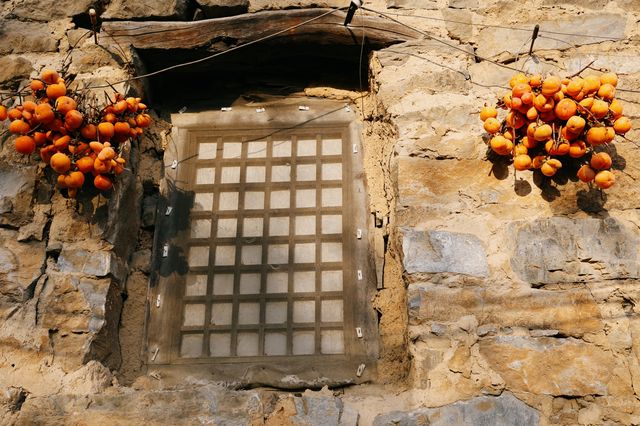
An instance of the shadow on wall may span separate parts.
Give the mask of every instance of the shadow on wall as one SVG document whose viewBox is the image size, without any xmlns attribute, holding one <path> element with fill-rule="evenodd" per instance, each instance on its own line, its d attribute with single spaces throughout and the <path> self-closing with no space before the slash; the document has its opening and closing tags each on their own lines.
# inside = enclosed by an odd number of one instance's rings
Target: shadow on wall
<svg viewBox="0 0 640 426">
<path fill-rule="evenodd" d="M 176 272 L 180 275 L 185 275 L 189 269 L 188 261 L 183 249 L 180 244 L 169 244 L 169 251 L 166 257 L 168 261 L 163 261 L 163 245 L 174 240 L 189 229 L 190 221 L 190 212 L 194 204 L 195 193 L 191 191 L 184 191 L 177 187 L 173 181 L 167 180 L 168 190 L 168 197 L 160 196 L 157 206 L 157 218 L 155 230 L 154 245 L 155 250 L 153 254 L 152 261 L 150 285 L 153 287 L 157 285 L 159 276 L 166 277 Z M 174 209 L 170 215 L 165 214 L 169 205 Z"/>
<path fill-rule="evenodd" d="M 573 162 L 564 165 L 553 177 L 544 176 L 539 169 L 533 170 L 533 184 L 542 191 L 539 195 L 553 207 L 569 191 L 574 191 L 575 185 L 568 186 L 566 190 L 562 188 L 570 183 L 576 184 L 580 182 L 576 175 L 581 164 Z M 577 208 L 595 217 L 608 217 L 606 206 L 607 199 L 607 193 L 590 183 L 587 189 L 577 189 L 575 196 Z M 487 148 L 486 159 L 492 163 L 491 173 L 497 180 L 505 180 L 509 178 L 513 168 L 511 158 L 506 156 L 502 156 Z M 613 162 L 611 169 L 622 171 L 626 168 L 626 159 L 620 155 L 614 145 L 610 143 L 605 150 L 612 158 Z M 533 189 L 530 182 L 514 174 L 514 193 L 522 197 L 530 195 Z M 567 205 L 561 204 L 557 209 L 557 214 L 565 214 Z M 519 173 L 530 173 L 527 171 Z"/>
</svg>

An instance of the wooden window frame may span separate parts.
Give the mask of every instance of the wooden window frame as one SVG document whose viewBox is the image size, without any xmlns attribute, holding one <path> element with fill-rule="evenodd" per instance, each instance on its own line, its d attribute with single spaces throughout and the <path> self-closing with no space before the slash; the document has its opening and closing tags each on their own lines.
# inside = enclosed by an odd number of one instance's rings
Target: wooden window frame
<svg viewBox="0 0 640 426">
<path fill-rule="evenodd" d="M 232 111 L 210 111 L 198 113 L 172 115 L 173 130 L 171 143 L 165 152 L 165 178 L 161 186 L 162 201 L 159 205 L 154 254 L 154 272 L 150 285 L 145 344 L 147 366 L 162 373 L 165 379 L 178 382 L 186 374 L 246 385 L 267 385 L 285 388 L 313 387 L 359 383 L 375 380 L 377 351 L 377 319 L 370 302 L 376 291 L 376 277 L 372 251 L 371 228 L 360 138 L 361 128 L 350 108 L 336 101 L 305 99 L 265 104 L 262 114 L 249 107 L 234 107 Z M 343 208 L 351 209 L 343 215 L 343 235 L 329 238 L 343 243 L 343 290 L 344 354 L 335 354 L 183 358 L 179 357 L 182 315 L 186 271 L 185 264 L 189 239 L 189 225 L 191 210 L 193 168 L 195 140 L 199 137 L 214 137 L 221 141 L 227 135 L 237 135 L 241 133 L 264 141 L 263 136 L 280 139 L 299 134 L 317 135 L 323 133 L 340 134 L 343 141 L 342 156 L 349 156 L 350 161 L 342 161 Z M 325 184 L 317 177 L 307 185 L 316 189 L 316 207 L 308 209 L 313 215 L 320 206 L 320 190 Z M 263 290 L 267 264 L 240 267 L 261 274 Z M 316 222 L 316 234 L 309 236 L 309 242 L 315 242 L 317 261 L 321 235 L 320 224 Z M 339 161 L 338 157 L 313 157 L 318 171 L 323 161 Z M 211 188 L 217 193 L 220 189 L 220 167 L 216 166 L 216 181 Z M 311 326 L 317 333 L 320 326 L 319 310 L 316 305 L 316 322 Z M 214 267 L 221 271 L 236 272 L 237 267 Z M 255 211 L 266 219 L 271 215 L 267 209 Z M 240 238 L 228 242 L 235 244 L 237 259 L 240 246 Z M 289 249 L 289 274 L 293 274 L 292 253 Z M 293 227 L 294 212 L 289 210 L 289 228 Z M 239 158 L 237 164 L 252 164 L 251 160 Z M 309 294 L 317 304 L 322 295 Z M 242 183 L 238 187 L 239 192 L 252 185 Z M 293 156 L 289 160 L 293 171 L 296 164 Z M 210 308 L 207 308 L 205 324 L 209 322 Z M 310 109 L 297 108 L 301 102 Z M 236 275 L 234 285 L 237 290 L 239 279 Z M 291 248 L 291 230 L 287 239 Z M 271 160 L 267 155 L 266 171 Z M 237 302 L 237 294 L 229 299 Z M 293 298 L 289 287 L 288 299 Z M 316 292 L 319 283 L 316 273 Z M 242 144 L 245 155 L 247 144 Z M 345 222 L 346 215 L 353 219 Z"/>
</svg>

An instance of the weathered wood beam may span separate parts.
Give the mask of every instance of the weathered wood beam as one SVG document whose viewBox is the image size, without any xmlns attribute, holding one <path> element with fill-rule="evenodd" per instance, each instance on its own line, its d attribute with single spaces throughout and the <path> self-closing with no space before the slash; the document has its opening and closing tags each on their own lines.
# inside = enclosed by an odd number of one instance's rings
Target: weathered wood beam
<svg viewBox="0 0 640 426">
<path fill-rule="evenodd" d="M 139 49 L 183 49 L 204 48 L 213 52 L 222 51 L 269 35 L 326 13 L 331 9 L 318 8 L 270 11 L 266 11 L 229 17 L 188 22 L 132 21 L 111 21 L 103 22 L 99 37 L 99 43 L 109 45 L 130 45 Z M 352 45 L 361 43 L 363 27 L 369 47 L 378 48 L 417 38 L 418 34 L 396 23 L 380 17 L 368 15 L 356 16 L 349 27 L 344 27 L 345 12 L 338 11 L 270 39 L 270 43 L 309 43 L 331 45 Z"/>
</svg>

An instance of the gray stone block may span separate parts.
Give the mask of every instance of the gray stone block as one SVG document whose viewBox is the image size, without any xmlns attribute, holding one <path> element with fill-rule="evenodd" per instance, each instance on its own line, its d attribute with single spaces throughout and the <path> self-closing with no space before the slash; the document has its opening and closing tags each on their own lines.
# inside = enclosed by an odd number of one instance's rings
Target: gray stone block
<svg viewBox="0 0 640 426">
<path fill-rule="evenodd" d="M 404 266 L 407 273 L 456 273 L 480 277 L 486 277 L 488 273 L 488 267 L 485 250 L 480 240 L 472 234 L 456 233 L 444 231 L 416 231 L 412 229 L 402 228 L 403 240 Z"/>
<path fill-rule="evenodd" d="M 519 223 L 511 234 L 515 236 L 515 248 L 511 260 L 511 266 L 521 279 L 530 283 L 537 284 L 564 282 L 583 282 L 597 280 L 640 278 L 640 266 L 638 255 L 640 236 L 632 227 L 626 227 L 619 221 L 613 218 L 601 219 L 586 218 L 582 219 L 573 219 L 562 217 L 552 217 L 537 220 L 526 224 Z"/>
<path fill-rule="evenodd" d="M 10 82 L 15 82 L 28 77 L 33 69 L 31 62 L 21 56 L 15 57 L 4 56 L 6 57 L 0 57 L 0 84 Z"/>
<path fill-rule="evenodd" d="M 468 401 L 459 402 L 436 408 L 427 408 L 404 412 L 399 411 L 377 416 L 374 421 L 373 426 L 417 426 L 421 425 L 444 426 L 461 425 L 478 426 L 519 426 L 538 425 L 540 415 L 536 410 L 528 406 L 508 392 L 504 392 L 498 397 L 485 396 L 472 399 Z"/>
<path fill-rule="evenodd" d="M 126 274 L 126 268 L 124 264 L 115 254 L 110 251 L 102 251 L 92 252 L 81 249 L 71 249 L 64 247 L 62 250 L 58 259 L 58 267 L 61 272 L 76 273 L 98 277 L 104 277 L 110 275 L 122 282 Z"/>
<path fill-rule="evenodd" d="M 549 34 L 551 38 L 537 38 L 535 45 L 535 50 L 550 49 L 556 49 L 565 50 L 570 48 L 574 45 L 578 46 L 588 44 L 600 43 L 607 39 L 614 40 L 623 39 L 625 35 L 626 19 L 623 15 L 599 13 L 598 14 L 584 15 L 570 19 L 539 22 L 541 35 L 545 35 L 545 31 L 566 32 L 569 27 L 573 36 Z M 518 54 L 523 45 L 528 46 L 525 42 L 531 37 L 531 33 L 523 31 L 514 31 L 510 29 L 490 28 L 482 29 L 477 38 L 477 55 L 490 58 L 505 52 L 512 55 Z M 584 37 L 583 34 L 600 36 L 598 38 Z M 532 30 L 536 23 L 530 25 Z M 526 27 L 523 23 L 520 27 Z"/>
<path fill-rule="evenodd" d="M 0 55 L 14 53 L 37 52 L 53 52 L 57 50 L 58 40 L 52 33 L 47 24 L 27 22 L 0 20 Z"/>
</svg>

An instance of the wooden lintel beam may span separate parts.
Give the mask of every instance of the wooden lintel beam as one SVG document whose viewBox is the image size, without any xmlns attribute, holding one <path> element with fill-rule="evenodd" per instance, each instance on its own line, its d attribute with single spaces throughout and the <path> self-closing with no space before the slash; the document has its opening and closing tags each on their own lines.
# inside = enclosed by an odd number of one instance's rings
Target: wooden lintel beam
<svg viewBox="0 0 640 426">
<path fill-rule="evenodd" d="M 99 37 L 99 43 L 105 45 L 130 45 L 138 49 L 182 49 L 205 48 L 212 52 L 223 51 L 231 47 L 264 37 L 326 13 L 330 9 L 301 9 L 266 11 L 221 18 L 187 22 L 135 21 L 111 21 L 103 22 Z M 417 38 L 418 34 L 392 21 L 372 15 L 356 15 L 349 26 L 344 27 L 345 11 L 335 12 L 269 40 L 273 43 L 303 43 L 349 45 L 361 43 L 363 28 L 369 47 L 378 48 Z"/>
</svg>

